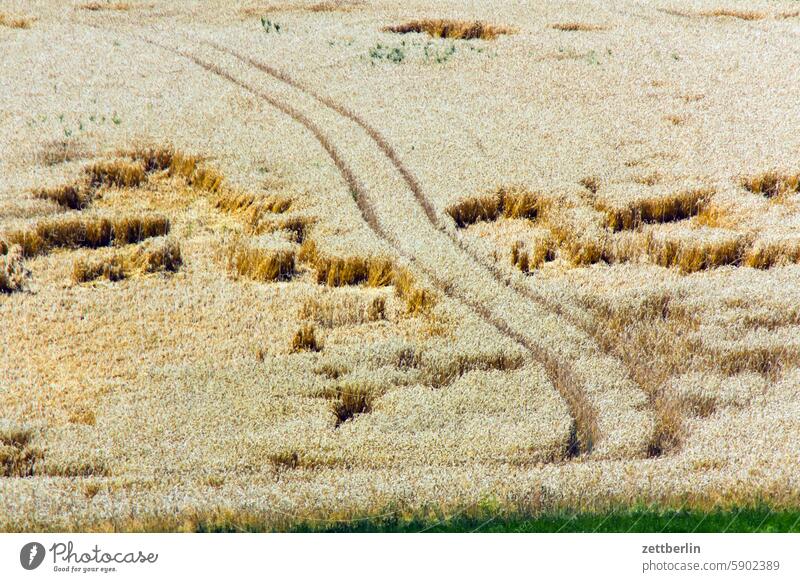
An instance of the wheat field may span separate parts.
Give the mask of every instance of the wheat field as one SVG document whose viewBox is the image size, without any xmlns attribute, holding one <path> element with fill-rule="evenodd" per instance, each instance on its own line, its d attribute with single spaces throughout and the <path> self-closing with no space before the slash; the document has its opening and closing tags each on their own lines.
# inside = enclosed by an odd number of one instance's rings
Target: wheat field
<svg viewBox="0 0 800 582">
<path fill-rule="evenodd" d="M 702 511 L 759 504 L 784 510 L 800 506 L 800 144 L 795 77 L 800 16 L 791 0 L 764 1 L 460 2 L 365 0 L 55 2 L 0 0 L 0 322 L 0 530 L 196 530 L 201 523 L 242 523 L 273 529 L 386 517 L 433 521 L 483 512 L 521 516 L 641 507 L 679 507 Z"/>
</svg>

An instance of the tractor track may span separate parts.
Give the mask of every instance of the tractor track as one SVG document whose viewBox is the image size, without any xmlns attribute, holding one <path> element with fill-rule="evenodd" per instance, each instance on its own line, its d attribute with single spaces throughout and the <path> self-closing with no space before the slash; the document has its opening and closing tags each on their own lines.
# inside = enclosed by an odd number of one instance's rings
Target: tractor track
<svg viewBox="0 0 800 582">
<path fill-rule="evenodd" d="M 373 202 L 362 182 L 321 127 L 301 111 L 270 94 L 236 77 L 218 64 L 203 59 L 188 51 L 166 45 L 145 36 L 130 34 L 136 39 L 186 59 L 210 73 L 244 89 L 288 116 L 308 130 L 328 154 L 347 185 L 355 194 L 356 203 L 363 218 L 372 231 L 387 243 L 402 257 L 414 264 L 445 295 L 465 305 L 499 332 L 524 347 L 545 369 L 551 383 L 561 394 L 568 406 L 573 423 L 572 438 L 565 456 L 572 457 L 591 452 L 594 445 L 604 436 L 598 426 L 598 411 L 581 387 L 582 382 L 564 358 L 560 358 L 545 347 L 519 331 L 481 302 L 473 299 L 466 293 L 454 291 L 452 283 L 445 281 L 415 256 L 404 249 L 401 241 L 382 224 Z M 354 113 L 330 99 L 317 94 L 280 71 L 209 41 L 199 41 L 218 51 L 226 53 L 232 57 L 307 95 L 361 128 L 400 175 L 430 224 L 436 231 L 446 235 L 457 253 L 465 255 L 486 271 L 500 284 L 540 304 L 543 300 L 530 292 L 524 292 L 493 265 L 489 265 L 453 233 L 443 226 L 432 204 L 413 175 L 404 165 L 395 151 L 379 132 Z M 546 309 L 559 316 L 561 310 Z M 620 457 L 619 451 L 609 456 Z"/>
<path fill-rule="evenodd" d="M 407 168 L 386 138 L 363 118 L 348 108 L 276 68 L 214 41 L 200 39 L 199 43 L 231 56 L 243 63 L 247 64 L 305 94 L 359 126 L 373 141 L 402 177 L 430 224 L 449 238 L 451 242 L 465 253 L 474 261 L 489 271 L 495 280 L 528 299 L 564 318 L 573 325 L 591 336 L 590 325 L 569 313 L 563 306 L 535 293 L 528 285 L 515 280 L 492 262 L 477 252 L 455 233 L 445 227 L 433 204 L 411 171 Z M 572 415 L 576 418 L 576 411 L 585 405 L 583 396 L 573 389 L 576 379 L 567 366 L 547 354 L 539 346 L 533 345 L 522 336 L 514 332 L 504 321 L 493 321 L 493 325 L 524 346 L 545 366 L 549 378 L 569 404 Z M 583 440 L 594 441 L 598 438 L 595 414 L 585 421 L 592 425 L 591 434 L 583 434 Z M 491 319 L 485 306 L 473 304 L 469 305 L 487 320 Z"/>
<path fill-rule="evenodd" d="M 485 268 L 498 283 L 506 286 L 525 298 L 535 302 L 544 308 L 561 317 L 591 337 L 594 332 L 591 328 L 594 322 L 579 319 L 561 305 L 538 294 L 526 284 L 516 280 L 486 257 L 477 252 L 452 230 L 445 227 L 431 200 L 425 193 L 418 180 L 402 161 L 396 151 L 379 131 L 356 113 L 329 97 L 323 95 L 278 69 L 216 42 L 200 39 L 199 43 L 231 56 L 290 86 L 303 93 L 361 127 L 400 174 L 431 225 L 449 238 L 451 242 L 478 264 Z M 506 326 L 509 335 L 525 346 L 545 367 L 551 381 L 570 404 L 571 410 L 580 409 L 582 397 L 571 386 L 577 381 L 568 366 L 551 357 L 538 346 L 533 346 L 518 334 L 514 334 L 504 322 L 499 322 Z M 584 435 L 584 439 L 594 441 L 599 437 L 594 427 L 591 435 Z M 589 422 L 594 425 L 597 421 L 593 414 Z M 476 311 L 486 307 L 471 305 Z M 564 298 L 565 302 L 573 298 Z M 629 379 L 631 374 L 626 370 Z"/>
</svg>

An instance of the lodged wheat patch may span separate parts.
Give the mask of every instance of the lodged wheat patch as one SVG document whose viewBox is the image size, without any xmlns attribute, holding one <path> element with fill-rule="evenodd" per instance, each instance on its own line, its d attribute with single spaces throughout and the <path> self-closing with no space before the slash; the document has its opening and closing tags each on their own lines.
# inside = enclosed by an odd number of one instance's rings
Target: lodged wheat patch
<svg viewBox="0 0 800 582">
<path fill-rule="evenodd" d="M 633 182 L 643 185 L 648 186 L 652 186 L 656 185 L 660 183 L 664 180 L 664 176 L 660 172 L 656 171 L 651 172 L 637 175 L 633 177 Z"/>
<path fill-rule="evenodd" d="M 298 314 L 300 318 L 310 320 L 323 327 L 329 328 L 350 325 L 357 325 L 386 319 L 386 299 L 383 294 L 345 293 L 336 292 L 313 296 L 305 300 L 302 304 Z"/>
<path fill-rule="evenodd" d="M 743 265 L 759 269 L 767 269 L 778 266 L 800 263 L 800 241 L 797 237 L 783 238 L 758 238 L 746 252 L 743 258 Z"/>
<path fill-rule="evenodd" d="M 127 11 L 132 8 L 131 4 L 124 2 L 113 2 L 108 1 L 104 2 L 89 2 L 79 6 L 80 9 L 88 11 Z"/>
<path fill-rule="evenodd" d="M 704 270 L 729 265 L 740 265 L 750 242 L 750 237 L 745 234 L 717 229 L 712 229 L 705 232 L 695 230 L 682 235 L 664 233 L 648 232 L 645 241 L 646 253 L 655 264 L 665 267 L 676 267 L 684 273 L 693 273 Z"/>
<path fill-rule="evenodd" d="M 793 174 L 783 173 L 776 171 L 768 171 L 763 173 L 742 177 L 739 182 L 744 188 L 753 193 L 761 195 L 767 198 L 772 198 L 800 191 L 800 174 Z"/>
<path fill-rule="evenodd" d="M 501 35 L 513 34 L 516 30 L 510 27 L 489 24 L 479 21 L 466 21 L 435 19 L 413 20 L 404 24 L 384 27 L 383 31 L 403 34 L 410 33 L 424 33 L 436 38 L 458 39 L 463 40 L 475 39 L 492 40 Z"/>
<path fill-rule="evenodd" d="M 712 203 L 716 191 L 696 180 L 663 183 L 663 174 L 654 172 L 635 177 L 632 182 L 601 186 L 597 178 L 586 178 L 580 182 L 585 190 L 572 193 L 566 191 L 556 194 L 534 194 L 523 188 L 499 188 L 492 194 L 463 199 L 447 208 L 458 227 L 497 221 L 502 217 L 536 219 L 536 226 L 504 221 L 503 227 L 475 228 L 475 233 L 510 251 L 510 263 L 525 273 L 530 273 L 550 261 L 563 259 L 574 266 L 647 262 L 688 273 L 693 273 L 723 266 L 748 266 L 762 269 L 799 262 L 797 246 L 790 236 L 768 241 L 763 237 L 755 244 L 752 229 L 742 229 L 734 214 L 726 207 Z M 793 176 L 773 173 L 751 177 L 747 183 L 753 191 L 766 193 L 772 197 L 794 192 L 799 183 Z M 493 251 L 494 260 L 499 260 L 500 252 Z"/>
<path fill-rule="evenodd" d="M 32 444 L 34 432 L 30 427 L 0 420 L 0 477 L 30 477 L 34 475 L 36 466 L 43 459 L 43 451 Z"/>
<path fill-rule="evenodd" d="M 622 186 L 617 188 L 604 191 L 595 203 L 598 209 L 606 214 L 608 226 L 614 231 L 632 229 L 644 223 L 663 223 L 684 220 L 698 214 L 714 194 L 713 190 L 704 187 L 680 188 L 673 190 L 658 189 L 652 193 L 640 193 L 628 186 Z"/>
<path fill-rule="evenodd" d="M 126 272 L 124 260 L 121 256 L 116 255 L 108 258 L 95 258 L 91 260 L 85 259 L 75 261 L 73 265 L 72 274 L 72 280 L 76 283 L 82 283 L 96 280 L 102 278 L 112 282 L 122 280 L 130 274 Z"/>
<path fill-rule="evenodd" d="M 436 297 L 433 292 L 418 284 L 416 279 L 408 269 L 395 266 L 389 259 L 381 257 L 336 257 L 319 252 L 315 243 L 309 239 L 301 247 L 299 254 L 300 260 L 309 264 L 316 272 L 316 278 L 318 283 L 334 287 L 364 284 L 368 287 L 380 287 L 393 285 L 398 296 L 404 300 L 408 312 L 412 314 L 427 312 L 436 304 Z"/>
<path fill-rule="evenodd" d="M 343 423 L 354 418 L 357 414 L 365 414 L 371 412 L 373 403 L 374 395 L 370 389 L 356 384 L 351 384 L 338 391 L 338 396 L 332 405 L 332 409 L 336 418 L 336 425 L 337 429 Z"/>
<path fill-rule="evenodd" d="M 13 16 L 0 12 L 0 27 L 4 27 L 18 29 L 29 29 L 35 20 L 34 18 L 26 17 L 19 17 Z"/>
<path fill-rule="evenodd" d="M 601 186 L 601 180 L 596 176 L 586 176 L 579 181 L 579 184 L 588 190 L 592 195 L 597 194 Z"/>
<path fill-rule="evenodd" d="M 65 216 L 52 219 L 43 219 L 30 228 L 8 232 L 4 235 L 7 243 L 19 245 L 25 257 L 31 257 L 49 252 L 57 248 L 97 248 L 113 245 L 120 245 L 140 242 L 147 238 L 169 234 L 170 222 L 164 215 L 142 215 L 116 217 L 99 217 Z"/>
<path fill-rule="evenodd" d="M 403 299 L 406 305 L 407 311 L 411 314 L 415 314 L 424 313 L 430 311 L 437 301 L 436 296 L 432 291 L 418 284 L 415 278 L 409 270 L 404 268 L 394 269 L 394 282 L 395 290 L 399 297 Z"/>
<path fill-rule="evenodd" d="M 495 221 L 501 216 L 508 218 L 524 218 L 534 220 L 543 208 L 543 201 L 540 197 L 524 188 L 516 186 L 509 187 L 501 187 L 491 194 L 481 196 L 466 198 L 448 207 L 446 211 L 460 228 L 482 221 Z"/>
<path fill-rule="evenodd" d="M 405 463 L 461 466 L 476 462 L 497 465 L 534 466 L 539 463 L 563 459 L 568 446 L 570 425 L 566 407 L 546 378 L 541 367 L 525 367 L 511 372 L 489 371 L 470 371 L 448 385 L 434 388 L 420 384 L 384 392 L 369 384 L 345 383 L 332 400 L 336 436 L 326 447 L 314 447 L 318 460 L 330 465 L 382 467 L 398 467 Z M 504 382 L 507 388 L 499 392 L 494 388 Z"/>
<path fill-rule="evenodd" d="M 111 161 L 99 162 L 86 169 L 91 187 L 110 186 L 121 188 L 134 188 L 140 186 L 145 179 L 145 168 L 142 163 L 130 162 L 123 160 L 115 160 Z"/>
<path fill-rule="evenodd" d="M 487 195 L 475 197 L 467 198 L 447 208 L 447 212 L 453 219 L 458 227 L 464 227 L 482 221 L 492 221 L 497 219 L 500 213 L 500 201 L 498 196 L 494 195 Z"/>
<path fill-rule="evenodd" d="M 311 263 L 315 269 L 318 283 L 336 287 L 341 286 L 365 284 L 370 287 L 386 286 L 392 284 L 393 266 L 387 259 L 371 259 L 360 257 L 338 257 L 323 255 L 317 257 Z"/>
<path fill-rule="evenodd" d="M 169 175 L 172 176 L 176 175 L 184 178 L 189 185 L 204 191 L 214 193 L 220 190 L 223 186 L 224 178 L 222 174 L 215 170 L 201 165 L 201 161 L 199 157 L 186 155 L 176 152 L 173 156 L 169 169 Z"/>
<path fill-rule="evenodd" d="M 202 157 L 177 150 L 171 147 L 162 147 L 146 146 L 117 152 L 123 158 L 128 158 L 143 165 L 143 170 L 147 175 L 154 172 L 165 171 L 169 177 L 179 177 L 184 179 L 188 185 L 209 193 L 216 193 L 224 186 L 224 176 L 216 170 L 204 165 Z M 118 164 L 126 164 L 121 159 Z"/>
<path fill-rule="evenodd" d="M 22 248 L 18 245 L 14 245 L 7 249 L 1 248 L 4 252 L 0 257 L 0 292 L 9 293 L 22 290 L 26 280 L 30 273 L 25 267 L 23 261 L 24 257 Z M 4 247 L 6 243 L 1 243 L 0 247 Z"/>
<path fill-rule="evenodd" d="M 595 210 L 585 206 L 569 206 L 565 205 L 551 208 L 548 212 L 545 221 L 553 237 L 566 257 L 572 265 L 579 266 L 591 265 L 608 260 L 609 234 L 601 223 L 601 218 Z"/>
<path fill-rule="evenodd" d="M 480 222 L 492 222 L 500 218 L 513 219 L 536 220 L 537 227 L 515 225 L 514 239 L 510 245 L 511 263 L 524 272 L 530 272 L 559 256 L 575 266 L 581 266 L 614 261 L 614 255 L 610 237 L 611 233 L 606 224 L 605 215 L 587 204 L 586 197 L 591 195 L 592 201 L 599 182 L 595 177 L 581 182 L 588 192 L 534 193 L 524 187 L 500 187 L 492 194 L 464 199 L 450 206 L 447 211 L 460 228 Z"/>
<path fill-rule="evenodd" d="M 765 12 L 725 8 L 716 9 L 699 12 L 698 15 L 704 17 L 720 17 L 731 18 L 748 21 L 753 21 L 765 19 L 767 15 Z"/>
<path fill-rule="evenodd" d="M 182 154 L 178 154 L 172 147 L 143 146 L 128 150 L 122 150 L 117 153 L 122 157 L 129 158 L 134 160 L 141 161 L 144 165 L 145 170 L 148 174 L 169 169 L 175 156 L 186 157 Z"/>
<path fill-rule="evenodd" d="M 731 229 L 735 228 L 736 224 L 735 220 L 731 217 L 729 212 L 724 208 L 714 205 L 705 205 L 694 218 L 695 224 L 706 227 L 715 228 L 724 228 Z"/>
<path fill-rule="evenodd" d="M 521 354 L 514 352 L 480 351 L 446 355 L 434 353 L 430 355 L 421 354 L 418 350 L 401 350 L 396 355 L 395 365 L 401 368 L 413 368 L 418 370 L 417 382 L 429 386 L 436 388 L 448 386 L 472 371 L 491 371 L 510 372 L 522 368 L 525 364 L 525 359 Z"/>
<path fill-rule="evenodd" d="M 692 332 L 698 327 L 695 319 L 679 305 L 677 298 L 668 292 L 657 291 L 629 298 L 623 297 L 612 301 L 593 297 L 583 298 L 583 304 L 592 312 L 597 323 L 592 329 L 596 341 L 608 352 L 622 359 L 635 381 L 645 390 L 651 406 L 655 412 L 655 424 L 649 447 L 651 456 L 657 456 L 677 449 L 685 437 L 685 411 L 676 395 L 668 389 L 668 382 L 674 377 L 694 369 L 699 352 L 699 342 Z"/>
<path fill-rule="evenodd" d="M 257 221 L 263 213 L 281 214 L 287 212 L 293 203 L 291 197 L 275 194 L 264 196 L 258 196 L 251 193 L 247 193 L 231 191 L 224 191 L 214 198 L 213 202 L 214 208 L 227 212 L 235 212 L 248 210 L 256 212 L 258 215 L 251 218 L 251 221 Z"/>
<path fill-rule="evenodd" d="M 270 210 L 284 212 L 292 202 L 287 198 L 263 199 L 252 194 L 236 192 L 223 187 L 224 177 L 215 170 L 202 166 L 199 158 L 168 148 L 149 147 L 119 152 L 119 157 L 96 162 L 84 168 L 82 175 L 75 182 L 58 187 L 34 190 L 34 197 L 51 201 L 64 208 L 82 210 L 91 205 L 100 188 L 109 187 L 124 189 L 135 189 L 141 187 L 151 174 L 165 171 L 168 175 L 182 177 L 188 185 L 214 195 L 212 202 L 217 209 L 229 212 L 247 209 L 257 200 L 266 204 Z"/>
<path fill-rule="evenodd" d="M 519 240 L 513 243 L 511 249 L 511 263 L 525 273 L 532 271 L 539 268 L 546 262 L 555 260 L 557 251 L 557 245 L 555 239 L 550 232 L 545 231 L 544 233 L 537 236 L 533 236 L 526 240 Z"/>
<path fill-rule="evenodd" d="M 316 332 L 316 327 L 311 324 L 304 324 L 296 331 L 292 339 L 291 348 L 292 352 L 308 351 L 317 352 L 322 349 L 322 344 L 318 338 Z"/>
<path fill-rule="evenodd" d="M 222 257 L 228 270 L 236 277 L 244 277 L 262 282 L 270 282 L 290 279 L 295 274 L 296 256 L 294 249 L 265 249 L 254 245 L 238 236 L 226 245 L 222 251 Z"/>
<path fill-rule="evenodd" d="M 92 194 L 89 189 L 84 187 L 79 184 L 69 184 L 63 186 L 38 190 L 33 194 L 37 198 L 50 201 L 65 209 L 82 210 L 90 205 L 92 198 Z"/>
<path fill-rule="evenodd" d="M 72 278 L 74 282 L 81 283 L 103 278 L 112 281 L 118 281 L 129 277 L 134 274 L 148 274 L 160 272 L 176 272 L 182 264 L 182 258 L 179 242 L 169 239 L 165 239 L 156 243 L 138 245 L 135 249 L 124 252 L 115 252 L 109 256 L 82 258 L 77 260 L 73 263 Z"/>
<path fill-rule="evenodd" d="M 317 221 L 316 217 L 300 214 L 292 214 L 286 215 L 272 212 L 255 204 L 244 216 L 244 220 L 247 232 L 252 235 L 259 235 L 277 232 L 281 232 L 293 242 L 300 244 L 304 243 L 312 228 Z"/>
<path fill-rule="evenodd" d="M 551 25 L 550 28 L 560 31 L 569 32 L 573 32 L 582 31 L 586 32 L 591 31 L 597 31 L 608 30 L 607 26 L 595 24 L 578 22 L 565 22 L 563 23 L 556 23 Z"/>
</svg>

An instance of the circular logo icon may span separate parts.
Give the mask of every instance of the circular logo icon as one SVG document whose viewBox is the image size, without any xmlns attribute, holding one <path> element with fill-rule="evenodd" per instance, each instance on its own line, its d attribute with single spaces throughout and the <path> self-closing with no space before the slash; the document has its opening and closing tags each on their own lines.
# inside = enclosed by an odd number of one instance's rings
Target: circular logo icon
<svg viewBox="0 0 800 582">
<path fill-rule="evenodd" d="M 30 542 L 23 546 L 20 553 L 20 562 L 23 568 L 27 570 L 33 570 L 40 566 L 45 557 L 45 549 L 43 545 L 37 542 Z"/>
</svg>

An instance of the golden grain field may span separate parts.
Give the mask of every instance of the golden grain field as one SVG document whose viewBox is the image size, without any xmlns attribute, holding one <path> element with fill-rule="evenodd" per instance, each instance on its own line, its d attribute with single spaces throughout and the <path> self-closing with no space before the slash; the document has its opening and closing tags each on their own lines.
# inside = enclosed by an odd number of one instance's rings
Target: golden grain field
<svg viewBox="0 0 800 582">
<path fill-rule="evenodd" d="M 796 509 L 800 500 L 800 159 L 795 78 L 800 19 L 790 0 L 738 2 L 548 2 L 244 1 L 0 2 L 0 322 L 0 530 L 191 530 L 204 521 L 256 522 L 269 529 L 391 515 L 437 520 L 488 506 L 509 516 L 647 506 L 708 508 L 760 503 Z"/>
</svg>

